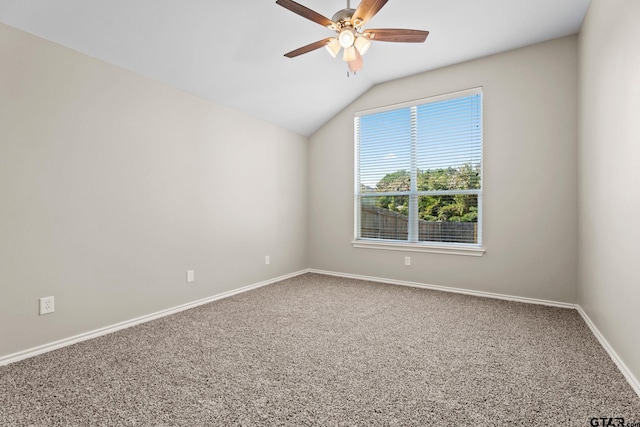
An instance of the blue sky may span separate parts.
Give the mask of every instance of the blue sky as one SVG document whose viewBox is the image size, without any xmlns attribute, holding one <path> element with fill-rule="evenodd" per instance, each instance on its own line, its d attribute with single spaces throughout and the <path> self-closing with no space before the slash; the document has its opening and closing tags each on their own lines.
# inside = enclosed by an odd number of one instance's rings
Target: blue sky
<svg viewBox="0 0 640 427">
<path fill-rule="evenodd" d="M 469 163 L 474 165 L 480 162 L 482 150 L 482 109 L 481 93 L 457 98 L 423 104 L 416 107 L 417 163 L 420 170 L 456 167 Z M 412 106 L 398 109 L 380 112 L 359 117 L 360 154 L 361 163 L 361 183 L 373 188 L 379 180 L 388 173 L 404 169 L 408 171 L 411 167 L 412 125 Z"/>
</svg>

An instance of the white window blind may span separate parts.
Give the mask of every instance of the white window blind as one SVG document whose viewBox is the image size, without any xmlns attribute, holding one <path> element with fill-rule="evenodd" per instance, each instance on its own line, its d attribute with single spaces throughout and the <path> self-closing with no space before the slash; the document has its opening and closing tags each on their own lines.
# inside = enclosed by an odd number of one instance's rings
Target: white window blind
<svg viewBox="0 0 640 427">
<path fill-rule="evenodd" d="M 478 88 L 404 104 L 358 113 L 355 119 L 356 186 L 355 190 L 356 240 L 390 241 L 423 244 L 481 246 L 482 170 L 482 91 Z"/>
</svg>

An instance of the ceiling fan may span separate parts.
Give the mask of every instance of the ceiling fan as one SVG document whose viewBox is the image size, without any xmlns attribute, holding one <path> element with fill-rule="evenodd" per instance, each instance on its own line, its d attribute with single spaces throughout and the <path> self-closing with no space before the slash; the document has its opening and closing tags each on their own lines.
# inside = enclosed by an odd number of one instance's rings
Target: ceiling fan
<svg viewBox="0 0 640 427">
<path fill-rule="evenodd" d="M 363 68 L 362 57 L 370 47 L 371 41 L 421 43 L 425 41 L 429 33 L 428 31 L 405 29 L 363 29 L 364 25 L 386 4 L 388 0 L 362 0 L 356 10 L 350 8 L 350 0 L 347 0 L 347 8 L 340 10 L 330 19 L 292 0 L 277 0 L 276 3 L 301 16 L 328 28 L 336 32 L 336 37 L 329 37 L 302 47 L 287 53 L 283 56 L 291 58 L 325 47 L 333 57 L 337 56 L 341 48 L 343 49 L 342 59 L 348 64 L 349 72 L 355 73 Z"/>
</svg>

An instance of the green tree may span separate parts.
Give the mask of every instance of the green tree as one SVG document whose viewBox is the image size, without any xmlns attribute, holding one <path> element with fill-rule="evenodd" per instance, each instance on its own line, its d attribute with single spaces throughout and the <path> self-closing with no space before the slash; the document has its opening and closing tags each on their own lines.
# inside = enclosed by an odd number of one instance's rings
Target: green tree
<svg viewBox="0 0 640 427">
<path fill-rule="evenodd" d="M 410 175 L 408 171 L 404 170 L 400 170 L 395 172 L 386 174 L 376 185 L 376 190 L 379 192 L 404 191 L 410 191 Z"/>
<path fill-rule="evenodd" d="M 456 222 L 477 222 L 478 215 L 477 202 L 477 195 L 432 195 L 428 196 L 420 196 L 418 202 L 419 219 L 429 221 Z M 430 169 L 418 171 L 417 182 L 418 191 L 435 191 L 481 189 L 480 164 L 474 165 L 468 163 L 457 168 Z M 384 176 L 377 184 L 376 191 L 381 192 L 410 191 L 410 174 L 405 170 L 400 170 Z M 382 196 L 378 200 L 378 207 L 408 215 L 408 196 Z"/>
<path fill-rule="evenodd" d="M 376 184 L 376 192 L 389 192 L 410 191 L 410 175 L 408 171 L 404 170 L 400 170 L 386 175 Z M 378 206 L 391 211 L 398 212 L 404 215 L 408 215 L 408 205 L 409 201 L 407 196 L 381 196 L 378 200 Z"/>
</svg>

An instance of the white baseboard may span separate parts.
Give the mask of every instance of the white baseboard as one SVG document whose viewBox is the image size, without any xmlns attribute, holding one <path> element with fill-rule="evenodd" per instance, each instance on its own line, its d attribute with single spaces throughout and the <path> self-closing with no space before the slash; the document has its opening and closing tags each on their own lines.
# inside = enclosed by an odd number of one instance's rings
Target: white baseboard
<svg viewBox="0 0 640 427">
<path fill-rule="evenodd" d="M 586 313 L 578 304 L 577 309 L 585 322 L 589 327 L 604 349 L 606 350 L 610 357 L 639 397 L 640 397 L 640 381 L 637 379 L 611 346 Z"/>
<path fill-rule="evenodd" d="M 309 272 L 314 273 L 340 277 L 364 280 L 374 282 L 387 283 L 396 285 L 414 287 L 475 296 L 520 302 L 557 307 L 575 309 L 577 305 L 570 303 L 561 302 L 523 297 L 473 290 L 435 285 L 391 279 L 336 272 L 310 269 Z"/>
<path fill-rule="evenodd" d="M 585 312 L 579 305 L 575 304 L 523 297 L 434 285 L 368 276 L 312 269 L 307 269 L 264 281 L 164 310 L 77 335 L 50 343 L 15 353 L 0 357 L 0 366 L 6 365 L 47 352 L 114 332 L 202 305 L 307 273 L 312 273 L 405 286 L 421 288 L 455 293 L 534 304 L 565 308 L 576 309 L 633 389 L 640 396 L 640 381 L 636 378 L 600 332 Z"/>
<path fill-rule="evenodd" d="M 0 366 L 2 366 L 67 346 L 111 333 L 143 323 L 183 311 L 192 308 L 248 291 L 300 275 L 307 273 L 310 270 L 306 269 L 300 271 L 264 281 L 195 301 L 170 308 L 105 327 L 39 346 L 15 353 L 0 357 Z"/>
<path fill-rule="evenodd" d="M 349 278 L 384 283 L 442 291 L 476 296 L 499 299 L 534 304 L 573 309 L 577 310 L 600 343 L 626 379 L 634 391 L 640 396 L 640 383 L 610 345 L 581 307 L 576 304 L 522 297 L 501 294 L 448 287 L 405 281 L 352 274 L 312 269 L 308 269 L 310 273 L 314 273 L 339 277 Z"/>
</svg>

